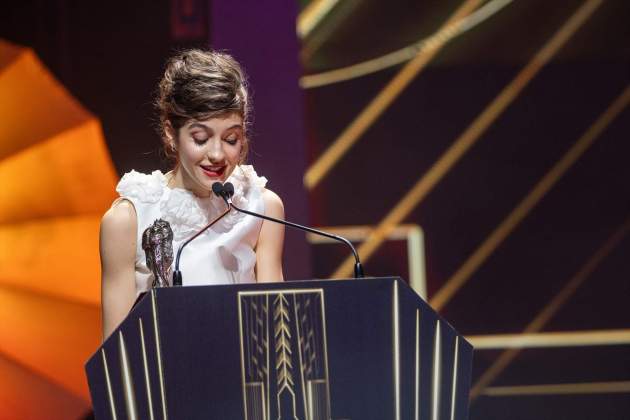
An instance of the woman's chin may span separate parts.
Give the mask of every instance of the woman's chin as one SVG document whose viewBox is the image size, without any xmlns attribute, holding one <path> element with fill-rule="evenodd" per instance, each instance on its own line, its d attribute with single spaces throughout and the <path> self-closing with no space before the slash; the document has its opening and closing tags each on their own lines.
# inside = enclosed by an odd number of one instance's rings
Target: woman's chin
<svg viewBox="0 0 630 420">
<path fill-rule="evenodd" d="M 217 182 L 223 183 L 221 177 L 211 178 L 205 177 L 196 181 L 198 191 L 195 191 L 196 195 L 203 196 L 212 196 L 213 194 L 212 186 Z"/>
</svg>

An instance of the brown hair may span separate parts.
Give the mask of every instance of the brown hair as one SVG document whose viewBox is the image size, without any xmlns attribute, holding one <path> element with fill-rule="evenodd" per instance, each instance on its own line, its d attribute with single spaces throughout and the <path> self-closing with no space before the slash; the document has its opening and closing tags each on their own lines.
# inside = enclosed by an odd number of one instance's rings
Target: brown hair
<svg viewBox="0 0 630 420">
<path fill-rule="evenodd" d="M 176 160 L 177 153 L 164 134 L 168 122 L 176 132 L 190 119 L 202 120 L 234 112 L 242 117 L 246 133 L 250 120 L 250 101 L 245 73 L 237 61 L 228 54 L 210 50 L 190 49 L 178 53 L 169 59 L 162 79 L 159 84 L 159 90 L 155 104 L 159 114 L 159 129 L 163 140 L 164 150 L 167 158 Z M 245 136 L 243 146 L 243 161 L 247 157 L 248 141 Z"/>
</svg>

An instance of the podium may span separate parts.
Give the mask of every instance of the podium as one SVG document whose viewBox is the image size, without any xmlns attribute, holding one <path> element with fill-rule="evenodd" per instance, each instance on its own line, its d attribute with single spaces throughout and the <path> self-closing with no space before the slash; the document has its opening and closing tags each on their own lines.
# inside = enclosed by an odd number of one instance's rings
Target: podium
<svg viewBox="0 0 630 420">
<path fill-rule="evenodd" d="M 472 346 L 437 314 L 401 279 L 393 277 L 352 280 L 332 280 L 167 288 L 151 289 L 136 305 L 124 321 L 87 362 L 86 369 L 96 419 L 193 420 L 197 419 L 292 420 L 440 420 L 467 419 L 472 360 Z"/>
</svg>

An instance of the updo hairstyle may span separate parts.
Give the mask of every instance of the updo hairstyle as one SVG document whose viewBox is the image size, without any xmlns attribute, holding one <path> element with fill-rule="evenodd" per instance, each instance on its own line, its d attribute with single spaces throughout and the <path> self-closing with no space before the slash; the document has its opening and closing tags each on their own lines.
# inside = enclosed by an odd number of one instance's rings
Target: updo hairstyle
<svg viewBox="0 0 630 420">
<path fill-rule="evenodd" d="M 189 120 L 203 120 L 235 112 L 243 118 L 245 133 L 250 122 L 250 103 L 245 73 L 237 61 L 226 53 L 196 49 L 190 49 L 178 53 L 169 59 L 162 79 L 159 84 L 159 91 L 155 104 L 159 114 L 159 128 L 162 138 L 166 157 L 175 161 L 177 160 L 177 151 L 165 135 L 166 124 L 168 121 L 176 132 Z M 247 157 L 248 142 L 245 136 L 243 143 L 242 162 Z"/>
</svg>

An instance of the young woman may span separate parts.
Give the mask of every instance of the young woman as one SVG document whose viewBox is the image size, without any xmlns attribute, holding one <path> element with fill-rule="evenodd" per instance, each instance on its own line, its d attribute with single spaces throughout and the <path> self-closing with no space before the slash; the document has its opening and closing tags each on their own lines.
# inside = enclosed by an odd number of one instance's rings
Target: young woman
<svg viewBox="0 0 630 420">
<path fill-rule="evenodd" d="M 159 96 L 156 102 L 159 113 L 165 154 L 175 162 L 173 170 L 163 175 L 159 170 L 147 175 L 132 171 L 124 175 L 117 187 L 120 197 L 105 214 L 101 222 L 100 243 L 102 283 L 103 332 L 106 339 L 126 316 L 139 293 L 148 290 L 153 283 L 154 275 L 147 265 L 145 252 L 142 248 L 142 235 L 158 218 L 168 222 L 173 232 L 172 248 L 175 253 L 180 245 L 226 209 L 225 203 L 212 193 L 212 183 L 230 181 L 235 186 L 234 203 L 247 209 L 279 218 L 284 218 L 283 202 L 276 194 L 265 188 L 266 178 L 258 176 L 252 166 L 244 165 L 248 149 L 247 131 L 250 114 L 247 86 L 244 74 L 238 63 L 229 55 L 212 51 L 188 50 L 173 57 L 168 61 L 164 75 L 159 85 Z M 180 263 L 184 285 L 218 284 L 277 281 L 283 280 L 281 263 L 284 234 L 284 226 L 233 211 L 184 248 Z"/>
</svg>

